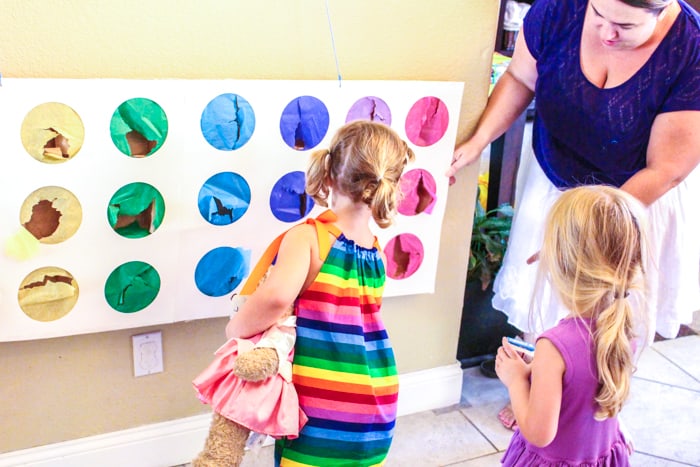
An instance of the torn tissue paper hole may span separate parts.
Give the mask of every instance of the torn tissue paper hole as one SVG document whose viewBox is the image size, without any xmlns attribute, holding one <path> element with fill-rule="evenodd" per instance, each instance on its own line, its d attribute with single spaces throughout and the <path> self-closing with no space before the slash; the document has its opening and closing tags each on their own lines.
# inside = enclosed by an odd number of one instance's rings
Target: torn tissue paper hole
<svg viewBox="0 0 700 467">
<path fill-rule="evenodd" d="M 68 276 L 58 275 L 45 275 L 38 281 L 29 283 L 24 286 L 23 285 L 23 289 L 29 289 L 37 287 L 41 287 L 46 286 L 49 282 L 58 283 L 72 284 L 73 278 Z"/>
<path fill-rule="evenodd" d="M 209 217 L 211 222 L 214 216 L 223 216 L 229 218 L 229 223 L 233 222 L 233 208 L 225 206 L 223 202 L 218 198 L 216 196 L 212 196 L 212 201 L 213 199 L 215 205 L 215 209 L 211 213 Z"/>
<path fill-rule="evenodd" d="M 391 125 L 391 113 L 389 108 L 385 101 L 377 97 L 372 96 L 368 96 L 362 98 L 355 102 L 348 112 L 346 119 L 346 123 L 356 120 L 368 120 L 383 123 L 389 126 Z"/>
<path fill-rule="evenodd" d="M 204 137 L 210 145 L 219 150 L 231 151 L 239 148 L 248 142 L 254 131 L 256 122 L 253 108 L 246 99 L 236 94 L 229 93 L 218 96 L 211 100 L 202 112 L 200 123 L 201 130 Z"/>
<path fill-rule="evenodd" d="M 402 248 L 401 243 L 401 236 L 397 237 L 392 250 L 392 259 L 395 265 L 394 272 L 395 277 L 399 278 L 403 277 L 408 267 L 410 259 L 409 253 Z"/>
<path fill-rule="evenodd" d="M 107 208 L 107 218 L 112 229 L 120 235 L 127 238 L 142 238 L 156 231 L 162 223 L 165 213 L 165 204 L 162 196 L 158 190 L 151 185 L 141 182 L 134 182 L 120 188 L 111 199 Z"/>
<path fill-rule="evenodd" d="M 409 233 L 405 233 L 392 238 L 387 244 L 385 250 L 387 253 L 387 275 L 394 279 L 406 279 L 415 273 L 423 262 L 424 250 L 422 243 L 417 236 Z"/>
<path fill-rule="evenodd" d="M 305 149 L 306 145 L 304 138 L 304 134 L 303 127 L 300 120 L 295 129 L 294 138 L 294 149 L 301 150 Z"/>
<path fill-rule="evenodd" d="M 141 229 L 152 233 L 155 229 L 153 222 L 154 218 L 155 200 L 152 200 L 144 210 L 134 215 L 124 214 L 119 213 L 117 216 L 117 220 L 114 229 L 116 230 L 128 227 L 135 224 Z M 116 207 L 120 207 L 118 204 Z"/>
<path fill-rule="evenodd" d="M 284 222 L 293 222 L 299 220 L 308 214 L 313 208 L 315 204 L 313 200 L 305 191 L 305 173 L 297 170 L 286 174 L 277 181 L 272 190 L 270 196 L 270 207 L 273 214 L 276 218 Z"/>
<path fill-rule="evenodd" d="M 29 111 L 22 122 L 20 133 L 22 144 L 29 155 L 43 163 L 56 164 L 67 162 L 79 152 L 84 139 L 84 127 L 79 116 L 72 108 L 57 102 L 49 102 L 37 106 Z"/>
<path fill-rule="evenodd" d="M 306 215 L 307 205 L 307 201 L 308 197 L 307 197 L 306 193 L 300 193 L 299 195 L 298 193 L 299 201 L 299 216 L 302 217 Z"/>
<path fill-rule="evenodd" d="M 44 186 L 29 194 L 22 204 L 19 219 L 24 231 L 35 239 L 44 244 L 55 244 L 63 242 L 75 234 L 82 222 L 82 209 L 80 203 L 74 194 L 64 188 L 56 186 Z"/>
<path fill-rule="evenodd" d="M 135 276 L 130 278 L 130 282 L 122 288 L 118 298 L 118 305 L 123 306 L 129 301 L 130 302 L 134 301 L 134 297 L 139 297 L 143 294 L 142 290 L 149 285 L 141 276 Z M 129 296 L 127 299 L 127 292 Z"/>
<path fill-rule="evenodd" d="M 61 268 L 53 267 L 44 267 L 31 272 L 23 281 L 19 288 L 17 297 L 19 306 L 26 315 L 35 320 L 44 322 L 56 320 L 66 315 L 74 306 L 78 298 L 79 293 L 77 284 L 71 274 Z"/>
<path fill-rule="evenodd" d="M 133 130 L 125 134 L 130 150 L 130 154 L 132 157 L 141 158 L 148 156 L 158 143 L 157 141 L 147 139 L 137 131 Z"/>
<path fill-rule="evenodd" d="M 221 172 L 209 178 L 201 188 L 198 197 L 198 205 L 199 211 L 203 218 L 211 224 L 221 226 L 230 224 L 241 218 L 248 210 L 251 198 L 251 191 L 248 182 L 239 174 L 231 172 Z"/>
<path fill-rule="evenodd" d="M 324 103 L 315 97 L 309 96 L 302 96 L 293 100 L 287 105 L 282 113 L 280 120 L 280 130 L 282 138 L 288 146 L 296 150 L 308 150 L 318 145 L 325 136 L 329 125 L 329 113 Z"/>
<path fill-rule="evenodd" d="M 401 178 L 400 187 L 403 197 L 398 207 L 398 212 L 404 215 L 411 216 L 423 213 L 431 214 L 436 202 L 436 197 L 437 185 L 435 180 L 429 172 L 423 169 L 413 169 L 404 174 Z"/>
<path fill-rule="evenodd" d="M 158 104 L 150 99 L 140 98 L 133 98 L 122 103 L 114 112 L 110 124 L 110 132 L 112 140 L 116 147 L 124 154 L 131 157 L 143 158 L 151 155 L 157 151 L 166 140 L 168 132 L 168 122 L 166 114 Z"/>
<path fill-rule="evenodd" d="M 439 98 L 430 96 L 422 98 L 415 103 L 409 111 L 406 120 L 405 128 L 407 136 L 412 143 L 422 147 L 430 146 L 440 140 L 446 132 L 449 122 L 449 116 L 447 107 Z"/>
<path fill-rule="evenodd" d="M 54 137 L 49 139 L 44 146 L 44 151 L 43 153 L 45 157 L 55 159 L 69 159 L 70 157 L 69 151 L 70 147 L 69 140 L 63 135 L 53 128 L 48 128 L 47 131 L 55 135 Z"/>
<path fill-rule="evenodd" d="M 161 283 L 159 274 L 150 264 L 139 261 L 132 261 L 123 264 L 114 269 L 107 279 L 104 290 L 105 298 L 112 308 L 123 313 L 131 313 L 142 310 L 154 300 L 159 292 Z"/>
<path fill-rule="evenodd" d="M 62 213 L 53 206 L 53 201 L 47 200 L 41 200 L 32 207 L 32 212 L 30 220 L 22 225 L 38 240 L 53 235 L 59 227 Z"/>
</svg>

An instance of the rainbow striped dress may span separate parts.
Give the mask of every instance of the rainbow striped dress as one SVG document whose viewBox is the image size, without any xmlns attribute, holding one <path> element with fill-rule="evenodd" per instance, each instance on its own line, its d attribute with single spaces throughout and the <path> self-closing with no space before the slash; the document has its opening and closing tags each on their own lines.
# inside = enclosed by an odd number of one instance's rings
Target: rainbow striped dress
<svg viewBox="0 0 700 467">
<path fill-rule="evenodd" d="M 296 440 L 278 439 L 275 448 L 275 464 L 283 466 L 382 466 L 390 447 L 395 426 L 398 392 L 398 379 L 393 351 L 380 315 L 380 309 L 385 279 L 385 268 L 377 247 L 369 249 L 358 246 L 339 232 L 333 232 L 337 237 L 315 281 L 298 299 L 296 304 L 297 336 L 293 366 L 293 379 L 302 409 L 309 419 Z"/>
</svg>

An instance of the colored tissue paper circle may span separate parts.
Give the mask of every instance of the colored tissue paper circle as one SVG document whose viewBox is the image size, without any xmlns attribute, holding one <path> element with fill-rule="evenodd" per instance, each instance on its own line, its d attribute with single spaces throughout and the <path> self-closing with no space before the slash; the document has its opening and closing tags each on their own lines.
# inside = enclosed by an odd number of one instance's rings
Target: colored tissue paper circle
<svg viewBox="0 0 700 467">
<path fill-rule="evenodd" d="M 412 106 L 407 115 L 405 125 L 406 134 L 409 140 L 414 144 L 422 147 L 429 146 L 439 141 L 446 132 L 449 122 L 449 116 L 447 107 L 441 99 L 430 96 L 421 98 Z"/>
<path fill-rule="evenodd" d="M 32 157 L 41 162 L 51 164 L 63 163 L 74 157 L 79 151 L 84 141 L 85 133 L 83 123 L 79 115 L 70 107 L 64 104 L 55 102 L 48 102 L 35 107 L 26 115 L 22 123 L 20 133 L 22 143 L 25 149 Z"/>
<path fill-rule="evenodd" d="M 422 243 L 418 237 L 409 233 L 405 233 L 396 236 L 389 241 L 384 249 L 387 259 L 387 275 L 392 278 L 399 280 L 408 278 L 416 272 L 422 263 L 424 256 L 424 248 Z"/>
<path fill-rule="evenodd" d="M 295 222 L 305 217 L 313 208 L 315 204 L 313 200 L 305 191 L 305 174 L 300 171 L 294 171 L 286 174 L 279 179 L 273 187 L 270 197 L 270 207 L 273 214 L 278 220 L 285 222 Z"/>
<path fill-rule="evenodd" d="M 252 107 L 247 100 L 237 94 L 227 93 L 218 96 L 211 100 L 202 112 L 200 123 L 201 132 L 208 143 L 218 150 L 230 151 L 240 148 L 250 140 L 255 128 L 255 115 Z"/>
<path fill-rule="evenodd" d="M 105 298 L 109 305 L 115 310 L 122 313 L 132 313 L 142 310 L 152 303 L 160 291 L 161 283 L 160 275 L 150 264 L 139 261 L 131 261 L 120 265 L 112 271 L 105 282 L 104 291 Z"/>
<path fill-rule="evenodd" d="M 196 267 L 195 272 L 195 282 L 198 289 L 205 295 L 213 297 L 219 297 L 231 293 L 249 273 L 250 255 L 250 251 L 244 251 L 238 248 L 228 247 L 218 247 L 208 252 L 201 258 Z"/>
<path fill-rule="evenodd" d="M 159 104 L 147 98 L 133 98 L 124 102 L 116 109 L 111 118 L 110 131 L 112 140 L 116 147 L 125 155 L 136 158 L 148 157 L 156 152 L 165 142 L 168 132 L 168 121 L 165 113 Z"/>
<path fill-rule="evenodd" d="M 107 216 L 110 225 L 116 233 L 127 238 L 142 238 L 155 232 L 162 223 L 165 212 L 165 204 L 162 196 L 158 190 L 149 184 L 141 182 L 135 182 L 126 185 L 119 189 L 111 198 L 107 210 Z"/>
<path fill-rule="evenodd" d="M 77 282 L 71 274 L 62 268 L 49 266 L 37 269 L 28 274 L 21 283 L 18 290 L 18 304 L 22 311 L 29 317 L 37 321 L 48 322 L 57 320 L 67 315 L 73 308 L 79 297 L 79 290 Z"/>
<path fill-rule="evenodd" d="M 24 201 L 20 210 L 20 224 L 40 242 L 46 244 L 55 244 L 63 242 L 76 233 L 82 221 L 82 208 L 80 202 L 74 194 L 65 188 L 54 186 L 46 186 L 32 192 Z"/>
<path fill-rule="evenodd" d="M 309 96 L 300 96 L 291 101 L 284 109 L 280 119 L 280 130 L 282 138 L 288 146 L 296 150 L 305 150 L 310 149 L 319 144 L 326 135 L 329 125 L 329 113 L 324 103 L 315 97 Z"/>
<path fill-rule="evenodd" d="M 412 169 L 402 175 L 399 187 L 403 196 L 398 206 L 398 213 L 408 216 L 412 216 L 424 213 L 431 214 L 436 201 L 436 194 L 437 186 L 435 180 L 427 170 L 421 169 Z"/>
<path fill-rule="evenodd" d="M 371 96 L 367 96 L 358 100 L 353 104 L 348 112 L 346 119 L 346 123 L 357 120 L 367 120 L 385 124 L 390 127 L 391 123 L 391 112 L 385 101 L 377 97 Z"/>
<path fill-rule="evenodd" d="M 210 177 L 199 190 L 198 201 L 199 212 L 206 221 L 214 225 L 229 225 L 243 216 L 248 209 L 251 199 L 251 189 L 246 180 L 238 174 L 231 172 L 223 172 Z"/>
</svg>

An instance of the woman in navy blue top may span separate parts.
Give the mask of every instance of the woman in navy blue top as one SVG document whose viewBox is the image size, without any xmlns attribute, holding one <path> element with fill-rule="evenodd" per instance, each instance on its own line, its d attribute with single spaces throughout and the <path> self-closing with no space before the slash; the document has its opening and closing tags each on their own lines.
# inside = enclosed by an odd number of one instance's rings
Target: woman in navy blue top
<svg viewBox="0 0 700 467">
<path fill-rule="evenodd" d="M 681 324 L 691 322 L 693 312 L 700 308 L 700 169 L 695 170 L 700 160 L 700 15 L 682 0 L 536 0 L 525 18 L 510 65 L 496 85 L 472 137 L 457 147 L 447 175 L 452 176 L 462 167 L 477 160 L 486 146 L 508 129 L 536 95 L 533 147 L 536 160 L 529 164 L 519 199 L 506 257 L 494 286 L 493 306 L 507 314 L 510 322 L 526 333 L 536 334 L 553 326 L 562 316 L 559 304 L 545 291 L 538 291 L 539 306 L 547 309 L 547 315 L 536 323 L 529 319 L 536 266 L 526 261 L 540 248 L 542 227 L 546 211 L 563 190 L 579 185 L 605 184 L 623 188 L 647 206 L 650 222 L 650 247 L 647 264 L 647 297 L 645 303 L 649 313 L 649 327 L 639 331 L 642 338 L 652 338 L 655 331 L 665 337 L 676 337 Z"/>
</svg>

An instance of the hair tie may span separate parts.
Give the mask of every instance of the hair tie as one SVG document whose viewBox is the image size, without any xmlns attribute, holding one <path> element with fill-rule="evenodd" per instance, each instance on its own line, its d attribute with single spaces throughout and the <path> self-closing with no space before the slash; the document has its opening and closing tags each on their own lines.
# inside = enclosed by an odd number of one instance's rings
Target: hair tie
<svg viewBox="0 0 700 467">
<path fill-rule="evenodd" d="M 615 292 L 614 296 L 613 296 L 615 300 L 622 298 L 628 298 L 630 294 L 630 292 L 626 290 L 621 298 L 620 295 L 616 293 Z"/>
<path fill-rule="evenodd" d="M 331 153 L 330 149 L 326 149 L 325 151 L 326 151 L 325 155 L 323 156 L 324 162 L 324 168 L 326 172 L 328 172 L 330 168 L 331 163 L 330 159 Z"/>
</svg>

